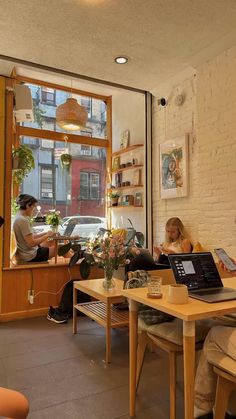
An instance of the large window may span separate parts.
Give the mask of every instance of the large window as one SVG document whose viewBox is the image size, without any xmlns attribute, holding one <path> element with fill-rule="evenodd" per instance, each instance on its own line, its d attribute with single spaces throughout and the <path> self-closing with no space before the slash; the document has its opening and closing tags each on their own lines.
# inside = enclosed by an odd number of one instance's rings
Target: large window
<svg viewBox="0 0 236 419">
<path fill-rule="evenodd" d="M 35 163 L 35 168 L 23 182 L 21 186 L 21 192 L 35 196 L 39 202 L 43 215 L 49 210 L 54 208 L 60 211 L 62 217 L 80 215 L 105 217 L 105 211 L 104 200 L 105 202 L 106 151 L 104 148 L 89 146 L 91 150 L 91 156 L 87 155 L 85 159 L 81 153 L 81 147 L 87 146 L 73 143 L 67 143 L 49 140 L 39 139 L 36 140 L 28 137 L 22 137 L 21 142 L 29 146 L 33 152 Z M 63 166 L 61 156 L 69 153 L 72 157 L 70 168 Z"/>
</svg>

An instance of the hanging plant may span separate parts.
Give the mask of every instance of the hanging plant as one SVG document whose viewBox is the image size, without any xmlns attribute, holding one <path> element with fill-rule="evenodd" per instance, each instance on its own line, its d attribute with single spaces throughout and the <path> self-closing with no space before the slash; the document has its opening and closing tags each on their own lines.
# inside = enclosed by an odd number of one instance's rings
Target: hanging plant
<svg viewBox="0 0 236 419">
<path fill-rule="evenodd" d="M 72 155 L 68 154 L 69 153 L 65 153 L 61 155 L 60 158 L 62 168 L 67 168 L 65 169 L 70 170 L 70 168 L 72 160 Z"/>
<path fill-rule="evenodd" d="M 15 184 L 19 185 L 23 182 L 24 178 L 28 176 L 28 175 L 35 167 L 35 162 L 33 154 L 31 148 L 26 145 L 23 144 L 18 147 L 14 149 L 13 150 L 12 156 L 13 162 L 13 180 Z"/>
</svg>

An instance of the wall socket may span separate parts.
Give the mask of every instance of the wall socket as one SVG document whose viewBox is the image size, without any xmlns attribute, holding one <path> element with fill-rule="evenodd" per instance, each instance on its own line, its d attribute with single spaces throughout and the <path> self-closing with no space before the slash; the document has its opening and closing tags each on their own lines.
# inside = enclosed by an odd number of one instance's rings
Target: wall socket
<svg viewBox="0 0 236 419">
<path fill-rule="evenodd" d="M 34 302 L 35 291 L 33 290 L 28 290 L 28 300 L 30 304 L 33 304 Z"/>
</svg>

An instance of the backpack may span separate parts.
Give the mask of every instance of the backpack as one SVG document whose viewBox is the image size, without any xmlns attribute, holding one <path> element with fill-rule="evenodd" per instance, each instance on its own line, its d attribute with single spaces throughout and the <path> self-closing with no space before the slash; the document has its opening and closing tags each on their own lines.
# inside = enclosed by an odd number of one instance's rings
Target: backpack
<svg viewBox="0 0 236 419">
<path fill-rule="evenodd" d="M 71 280 L 65 285 L 61 298 L 58 308 L 58 309 L 61 313 L 66 314 L 70 317 L 74 316 L 73 315 L 73 284 L 74 280 Z M 91 302 L 91 297 L 88 295 L 79 290 L 77 290 L 77 303 Z M 77 310 L 77 314 L 80 315 L 84 315 L 83 313 Z"/>
</svg>

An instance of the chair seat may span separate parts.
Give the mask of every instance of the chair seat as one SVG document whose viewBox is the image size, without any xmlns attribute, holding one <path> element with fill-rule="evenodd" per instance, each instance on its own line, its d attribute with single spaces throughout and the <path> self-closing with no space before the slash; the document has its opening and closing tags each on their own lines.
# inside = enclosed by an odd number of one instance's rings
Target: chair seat
<svg viewBox="0 0 236 419">
<path fill-rule="evenodd" d="M 235 377 L 236 377 L 236 361 L 228 356 L 222 354 L 217 351 L 211 350 L 208 354 L 208 361 L 215 366 L 227 372 Z"/>
<path fill-rule="evenodd" d="M 149 326 L 145 324 L 145 323 L 142 319 L 138 319 L 138 327 L 140 331 L 145 331 L 149 333 L 167 340 L 177 345 L 183 345 L 183 324 L 182 320 L 178 319 L 174 319 L 173 321 L 169 322 L 165 322 Z M 211 321 L 207 320 L 196 321 L 196 342 L 200 342 L 204 340 L 211 326 Z"/>
</svg>

